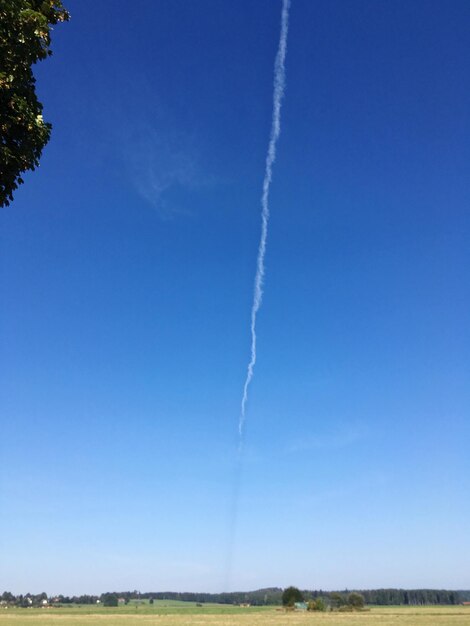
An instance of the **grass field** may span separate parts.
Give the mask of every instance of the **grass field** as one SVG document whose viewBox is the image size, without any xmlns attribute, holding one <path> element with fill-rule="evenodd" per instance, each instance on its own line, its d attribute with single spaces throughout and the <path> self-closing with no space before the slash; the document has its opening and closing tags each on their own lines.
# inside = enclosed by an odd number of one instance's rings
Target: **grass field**
<svg viewBox="0 0 470 626">
<path fill-rule="evenodd" d="M 317 624 L 324 626 L 470 626 L 470 607 L 457 606 L 421 607 L 378 607 L 366 612 L 350 613 L 310 613 L 304 612 L 286 613 L 271 607 L 260 607 L 242 608 L 225 605 L 206 604 L 202 607 L 198 607 L 193 603 L 185 603 L 160 601 L 152 605 L 129 605 L 112 609 L 91 606 L 41 609 L 3 609 L 0 613 L 0 626 L 94 626 L 195 626 L 200 625 L 219 626 L 304 626 Z"/>
</svg>

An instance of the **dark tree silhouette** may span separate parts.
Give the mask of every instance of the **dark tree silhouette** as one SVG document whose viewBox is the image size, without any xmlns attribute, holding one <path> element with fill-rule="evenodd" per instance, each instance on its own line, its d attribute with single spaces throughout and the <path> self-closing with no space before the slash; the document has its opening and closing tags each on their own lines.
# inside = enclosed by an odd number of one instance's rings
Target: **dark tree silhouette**
<svg viewBox="0 0 470 626">
<path fill-rule="evenodd" d="M 63 6 L 61 0 L 1 0 L 0 5 L 0 206 L 7 206 L 13 198 L 13 192 L 23 182 L 22 173 L 37 168 L 43 148 L 50 138 L 51 125 L 43 120 L 42 113 L 43 108 L 36 95 L 32 65 L 50 55 L 50 33 L 52 25 L 69 19 L 69 14 Z"/>
<path fill-rule="evenodd" d="M 282 604 L 285 606 L 293 606 L 297 602 L 302 602 L 304 598 L 303 599 L 303 595 L 299 589 L 293 586 L 290 586 L 283 591 L 282 598 Z"/>
</svg>

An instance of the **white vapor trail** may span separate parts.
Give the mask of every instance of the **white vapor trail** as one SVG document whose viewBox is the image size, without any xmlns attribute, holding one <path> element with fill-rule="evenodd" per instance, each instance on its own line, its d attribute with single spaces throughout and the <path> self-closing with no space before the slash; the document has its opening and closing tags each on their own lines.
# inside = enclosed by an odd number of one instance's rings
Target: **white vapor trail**
<svg viewBox="0 0 470 626">
<path fill-rule="evenodd" d="M 287 46 L 288 25 L 290 0 L 283 0 L 280 38 L 274 66 L 274 84 L 272 120 L 270 137 L 267 154 L 261 202 L 261 234 L 259 243 L 254 287 L 253 302 L 251 312 L 251 356 L 248 366 L 243 392 L 239 422 L 239 436 L 242 437 L 246 413 L 246 406 L 248 398 L 248 389 L 252 379 L 257 356 L 257 343 L 256 326 L 257 314 L 262 302 L 264 277 L 265 273 L 265 259 L 269 217 L 269 194 L 272 178 L 272 170 L 276 157 L 276 147 L 281 128 L 281 108 L 285 87 L 285 61 Z"/>
</svg>

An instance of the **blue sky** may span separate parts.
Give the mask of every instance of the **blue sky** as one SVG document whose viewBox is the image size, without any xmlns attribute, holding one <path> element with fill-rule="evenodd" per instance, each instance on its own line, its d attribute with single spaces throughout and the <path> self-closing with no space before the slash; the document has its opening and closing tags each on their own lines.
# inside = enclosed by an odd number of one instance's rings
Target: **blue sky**
<svg viewBox="0 0 470 626">
<path fill-rule="evenodd" d="M 468 588 L 469 533 L 470 337 L 469 323 L 470 147 L 470 3 L 292 0 L 286 69 L 287 87 L 272 188 L 264 302 L 258 318 L 258 360 L 248 403 L 245 448 L 235 538 L 231 533 L 240 400 L 249 354 L 249 320 L 260 223 L 260 196 L 271 121 L 273 65 L 278 40 L 281 4 L 276 1 L 138 2 L 130 14 L 129 4 L 68 0 L 72 21 L 53 30 L 53 57 L 37 66 L 38 90 L 54 132 L 37 171 L 28 175 L 12 206 L 0 213 L 0 382 L 2 424 L 0 447 L 0 577 L 3 587 L 16 592 L 83 593 L 115 589 L 216 591 L 293 584 L 308 588 L 440 587 Z"/>
</svg>

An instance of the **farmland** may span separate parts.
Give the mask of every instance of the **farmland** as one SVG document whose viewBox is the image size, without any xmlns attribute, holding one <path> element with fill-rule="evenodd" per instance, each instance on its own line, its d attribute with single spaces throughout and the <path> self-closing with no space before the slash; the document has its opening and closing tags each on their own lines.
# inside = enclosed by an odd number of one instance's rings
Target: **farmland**
<svg viewBox="0 0 470 626">
<path fill-rule="evenodd" d="M 470 607 L 456 606 L 412 607 L 374 607 L 370 611 L 350 613 L 326 612 L 299 612 L 287 613 L 272 607 L 256 607 L 244 608 L 228 605 L 206 604 L 202 606 L 187 602 L 158 601 L 153 604 L 130 605 L 114 608 L 80 606 L 40 609 L 29 609 L 9 608 L 0 611 L 0 626 L 171 626 L 267 626 L 299 626 L 317 624 L 326 626 L 470 626 Z"/>
</svg>

